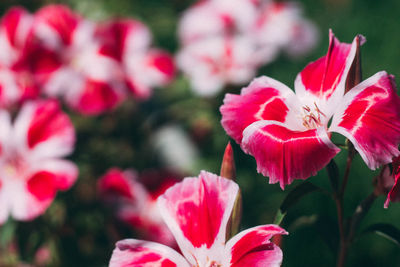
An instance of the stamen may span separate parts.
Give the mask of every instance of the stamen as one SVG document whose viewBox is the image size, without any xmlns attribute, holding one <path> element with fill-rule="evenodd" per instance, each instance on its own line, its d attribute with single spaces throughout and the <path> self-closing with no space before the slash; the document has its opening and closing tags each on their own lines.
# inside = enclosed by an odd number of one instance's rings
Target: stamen
<svg viewBox="0 0 400 267">
<path fill-rule="evenodd" d="M 320 110 L 315 102 L 314 103 L 314 107 L 316 107 L 312 110 L 309 106 L 306 105 L 302 107 L 304 115 L 303 116 L 303 126 L 307 128 L 308 129 L 314 129 L 320 126 L 322 126 L 321 118 L 321 114 L 324 118 L 325 117 L 327 116 Z"/>
</svg>

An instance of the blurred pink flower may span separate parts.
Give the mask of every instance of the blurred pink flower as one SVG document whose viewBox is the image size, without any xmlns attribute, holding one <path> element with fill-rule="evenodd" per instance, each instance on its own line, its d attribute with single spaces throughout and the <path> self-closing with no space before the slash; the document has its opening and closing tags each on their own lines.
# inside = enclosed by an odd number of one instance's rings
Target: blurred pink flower
<svg viewBox="0 0 400 267">
<path fill-rule="evenodd" d="M 102 54 L 110 56 L 116 59 L 122 66 L 126 83 L 131 92 L 137 97 L 142 98 L 147 98 L 151 96 L 153 87 L 157 87 L 164 86 L 171 82 L 175 74 L 175 67 L 172 56 L 165 51 L 151 47 L 152 36 L 148 28 L 141 22 L 131 19 L 116 19 L 99 25 L 97 29 L 97 37 L 102 41 Z"/>
<path fill-rule="evenodd" d="M 32 42 L 33 18 L 31 14 L 21 7 L 15 7 L 8 10 L 6 14 L 2 17 L 0 27 L 0 107 L 7 108 L 15 104 L 19 104 L 28 99 L 33 99 L 37 97 L 40 92 L 38 84 L 30 70 L 27 55 L 29 47 Z"/>
<path fill-rule="evenodd" d="M 40 80 L 43 85 L 45 93 L 50 96 L 64 97 L 69 106 L 84 114 L 98 114 L 111 109 L 120 103 L 124 96 L 124 88 L 120 80 L 122 72 L 118 62 L 113 58 L 102 54 L 100 43 L 95 37 L 96 26 L 93 22 L 86 20 L 63 5 L 47 5 L 36 12 L 34 24 L 34 35 L 38 44 L 32 49 L 31 58 L 34 73 Z"/>
<path fill-rule="evenodd" d="M 399 156 L 398 146 L 400 141 L 400 99 L 396 93 L 396 87 L 392 76 L 383 71 L 360 83 L 345 94 L 345 86 L 350 68 L 354 60 L 359 36 L 355 38 L 352 44 L 340 43 L 330 31 L 330 41 L 327 55 L 307 65 L 297 77 L 295 83 L 295 93 L 282 83 L 265 76 L 256 79 L 238 95 L 227 94 L 220 109 L 222 116 L 222 125 L 228 134 L 239 144 L 245 152 L 254 156 L 257 162 L 257 170 L 265 176 L 269 176 L 271 184 L 279 182 L 282 189 L 296 179 L 305 179 L 315 174 L 327 164 L 340 150 L 329 140 L 332 132 L 340 133 L 350 140 L 370 169 L 374 169 L 381 165 L 391 162 L 393 156 Z"/>
<path fill-rule="evenodd" d="M 278 55 L 280 50 L 285 50 L 289 55 L 299 56 L 311 50 L 315 45 L 318 39 L 316 28 L 310 21 L 304 19 L 300 7 L 292 2 L 285 2 L 237 0 L 233 6 L 230 0 L 201 0 L 185 11 L 180 21 L 178 32 L 182 46 L 177 58 L 179 68 L 188 76 L 193 90 L 198 94 L 204 96 L 215 95 L 227 85 L 241 85 L 251 80 L 255 75 L 258 68 L 273 61 Z"/>
<path fill-rule="evenodd" d="M 210 96 L 215 94 L 221 90 L 227 84 L 240 85 L 250 80 L 255 76 L 258 65 L 257 58 L 247 38 L 233 37 L 215 36 L 217 37 L 210 38 L 188 45 L 181 49 L 177 56 L 177 62 L 179 67 L 184 70 L 186 74 L 190 79 L 194 91 L 198 94 L 204 96 Z"/>
<path fill-rule="evenodd" d="M 74 147 L 75 137 L 74 128 L 68 116 L 61 111 L 58 103 L 54 100 L 25 102 L 13 124 L 9 114 L 6 110 L 0 110 L 0 121 L 2 126 L 0 132 L 0 223 L 5 222 L 9 215 L 18 220 L 30 220 L 44 213 L 55 197 L 58 190 L 68 190 L 76 180 L 78 173 L 77 167 L 71 162 L 61 158 L 71 153 Z"/>
<path fill-rule="evenodd" d="M 175 241 L 171 233 L 163 221 L 161 215 L 156 206 L 156 198 L 177 181 L 178 179 L 166 176 L 156 180 L 157 186 L 151 191 L 146 188 L 142 183 L 138 181 L 136 174 L 132 171 L 123 171 L 116 168 L 112 168 L 103 176 L 98 180 L 98 187 L 99 193 L 102 199 L 115 209 L 116 216 L 122 221 L 133 227 L 142 237 L 171 246 L 175 246 Z"/>
<path fill-rule="evenodd" d="M 256 20 L 250 33 L 252 37 L 261 51 L 260 54 L 267 54 L 269 53 L 262 50 L 268 50 L 274 47 L 280 48 L 287 51 L 285 52 L 294 57 L 303 55 L 313 49 L 317 43 L 318 37 L 318 33 L 314 24 L 304 18 L 302 13 L 302 9 L 299 3 L 293 2 L 277 2 L 269 1 L 263 5 Z"/>
<path fill-rule="evenodd" d="M 186 178 L 181 182 L 174 185 L 158 198 L 158 206 L 164 220 L 172 232 L 183 255 L 168 247 L 157 243 L 132 239 L 121 240 L 117 243 L 110 262 L 110 267 L 134 266 L 138 265 L 155 266 L 177 266 L 181 267 L 198 266 L 280 266 L 282 259 L 282 252 L 279 247 L 273 244 L 270 240 L 274 235 L 287 234 L 285 230 L 276 225 L 263 225 L 244 230 L 226 242 L 226 230 L 239 189 L 238 185 L 232 181 L 208 172 L 202 171 L 198 177 Z"/>
</svg>

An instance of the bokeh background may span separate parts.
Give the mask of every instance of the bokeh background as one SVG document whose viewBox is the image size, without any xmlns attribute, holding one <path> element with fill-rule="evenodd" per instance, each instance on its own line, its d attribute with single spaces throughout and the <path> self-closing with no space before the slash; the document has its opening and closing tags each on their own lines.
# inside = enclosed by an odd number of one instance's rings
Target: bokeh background
<svg viewBox="0 0 400 267">
<path fill-rule="evenodd" d="M 76 149 L 71 159 L 79 165 L 80 176 L 75 186 L 69 191 L 60 193 L 45 214 L 31 222 L 9 222 L 0 228 L 0 244 L 3 248 L 11 238 L 15 238 L 22 262 L 31 262 L 37 249 L 45 244 L 50 248 L 52 255 L 51 266 L 107 266 L 116 240 L 136 236 L 134 231 L 115 220 L 111 211 L 103 206 L 96 193 L 96 180 L 111 167 L 132 168 L 140 172 L 156 169 L 165 168 L 158 151 L 152 148 L 154 134 L 165 125 L 177 125 L 186 132 L 198 151 L 198 160 L 184 172 L 188 175 L 197 175 L 201 168 L 218 174 L 224 148 L 229 140 L 220 124 L 221 115 L 218 111 L 226 91 L 238 93 L 241 87 L 230 87 L 215 97 L 199 98 L 191 92 L 189 83 L 182 75 L 178 75 L 176 80 L 167 87 L 156 91 L 148 101 L 140 102 L 130 99 L 114 111 L 101 116 L 87 117 L 70 112 L 78 134 Z M 318 58 L 326 52 L 328 44 L 328 29 L 332 29 L 340 41 L 351 42 L 356 34 L 363 34 L 368 40 L 361 50 L 363 78 L 367 78 L 381 70 L 400 76 L 400 2 L 396 0 L 377 1 L 373 0 L 301 0 L 306 16 L 317 25 L 321 40 L 314 51 L 304 57 L 293 60 L 281 54 L 277 60 L 259 70 L 259 75 L 268 75 L 292 87 L 296 76 L 307 63 Z M 334 202 L 325 194 L 311 193 L 290 208 L 282 224 L 291 233 L 281 241 L 284 257 L 283 266 L 335 266 L 338 235 Z M 137 18 L 147 24 L 153 32 L 155 45 L 174 53 L 178 50 L 176 27 L 181 13 L 195 1 L 184 0 L 72 0 L 68 1 L 32 0 L 20 1 L 2 0 L 0 4 L 1 15 L 14 5 L 21 5 L 33 12 L 44 5 L 52 3 L 64 3 L 91 19 L 102 20 L 116 16 Z M 266 178 L 256 172 L 255 160 L 242 152 L 239 146 L 232 141 L 237 167 L 237 181 L 242 190 L 244 202 L 242 228 L 273 222 L 275 214 L 285 196 L 302 181 L 296 181 L 282 192 L 278 185 L 269 185 Z M 384 196 L 376 200 L 368 214 L 361 224 L 355 241 L 349 251 L 348 266 L 400 266 L 399 246 L 376 234 L 363 232 L 370 224 L 383 222 L 393 224 L 400 229 L 400 204 L 392 204 L 388 210 L 383 209 Z M 373 191 L 372 180 L 380 171 L 371 172 L 357 154 L 354 162 L 345 196 L 345 216 L 351 215 L 358 203 Z M 308 180 L 330 190 L 326 170 Z M 346 151 L 342 151 L 335 159 L 342 174 L 345 166 Z"/>
</svg>

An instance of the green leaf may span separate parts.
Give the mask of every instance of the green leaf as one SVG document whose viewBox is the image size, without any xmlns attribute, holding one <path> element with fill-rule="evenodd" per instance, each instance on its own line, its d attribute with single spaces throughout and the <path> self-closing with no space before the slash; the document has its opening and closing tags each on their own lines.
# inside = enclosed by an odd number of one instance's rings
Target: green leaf
<svg viewBox="0 0 400 267">
<path fill-rule="evenodd" d="M 368 227 L 363 233 L 369 233 L 373 232 L 385 238 L 399 246 L 400 246 L 400 230 L 394 226 L 390 224 L 382 223 L 377 223 L 379 224 L 374 224 Z"/>
<path fill-rule="evenodd" d="M 6 248 L 12 240 L 14 236 L 16 228 L 16 222 L 11 219 L 9 219 L 5 224 L 0 227 L 0 246 L 4 248 Z"/>
<path fill-rule="evenodd" d="M 286 197 L 282 203 L 280 207 L 280 213 L 285 214 L 289 208 L 298 202 L 301 198 L 310 193 L 315 191 L 319 191 L 322 189 L 317 186 L 316 186 L 309 182 L 303 182 L 303 183 L 293 189 Z"/>
<path fill-rule="evenodd" d="M 332 159 L 326 167 L 327 173 L 328 171 L 328 176 L 332 187 L 335 192 L 338 193 L 339 187 L 339 169 L 337 165 L 333 159 Z"/>
<path fill-rule="evenodd" d="M 277 225 L 280 225 L 284 218 L 286 214 L 287 213 L 282 213 L 280 208 L 279 210 L 278 208 L 277 214 L 276 212 L 275 218 L 273 223 Z"/>
</svg>

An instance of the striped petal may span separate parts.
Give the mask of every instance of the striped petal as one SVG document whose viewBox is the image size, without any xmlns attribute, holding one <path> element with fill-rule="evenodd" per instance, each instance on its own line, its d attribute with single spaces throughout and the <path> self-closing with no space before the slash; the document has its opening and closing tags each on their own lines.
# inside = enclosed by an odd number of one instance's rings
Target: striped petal
<svg viewBox="0 0 400 267">
<path fill-rule="evenodd" d="M 205 264 L 211 259 L 221 263 L 222 257 L 221 252 L 224 248 L 226 229 L 239 189 L 236 183 L 229 180 L 207 172 L 202 171 L 198 178 L 186 178 L 181 182 L 168 189 L 164 195 L 160 196 L 158 200 L 159 208 L 164 219 L 176 239 L 179 246 L 184 256 L 192 265 L 201 264 Z"/>
<path fill-rule="evenodd" d="M 240 95 L 226 94 L 224 102 L 220 109 L 222 116 L 221 124 L 225 130 L 237 143 L 241 144 L 244 129 L 254 122 L 262 120 L 271 120 L 279 122 L 289 121 L 294 128 L 300 127 L 297 121 L 300 121 L 293 112 L 299 110 L 300 104 L 292 90 L 283 84 L 271 78 L 263 76 L 254 80 L 250 85 L 242 90 Z"/>
<path fill-rule="evenodd" d="M 226 245 L 227 253 L 231 255 L 230 260 L 230 266 L 234 267 L 257 266 L 266 266 L 270 267 L 275 266 L 280 266 L 283 257 L 282 252 L 279 247 L 275 246 L 270 240 L 274 235 L 288 234 L 285 230 L 276 225 L 264 225 L 260 226 L 254 227 L 241 232 L 232 238 Z"/>
<path fill-rule="evenodd" d="M 178 253 L 174 250 L 166 246 L 157 243 L 131 239 L 126 239 L 116 243 L 116 247 L 113 252 L 109 265 L 109 267 L 190 267 L 187 261 Z"/>
<path fill-rule="evenodd" d="M 259 121 L 252 124 L 244 130 L 242 144 L 242 148 L 245 152 L 254 156 L 257 163 L 257 171 L 270 178 L 270 183 L 275 183 L 279 182 L 282 189 L 288 184 L 292 183 L 294 179 L 305 179 L 317 173 L 320 170 L 340 151 L 330 140 L 325 129 L 322 127 L 315 129 L 304 131 L 294 131 L 287 128 L 284 124 L 272 121 Z"/>
<path fill-rule="evenodd" d="M 307 65 L 298 75 L 295 82 L 295 88 L 296 94 L 302 103 L 311 106 L 317 103 L 324 113 L 329 117 L 334 113 L 336 107 L 340 102 L 344 94 L 345 85 L 349 70 L 354 60 L 356 53 L 358 38 L 364 38 L 360 36 L 355 37 L 353 44 L 341 43 L 330 30 L 329 36 L 330 40 L 327 55 Z"/>
<path fill-rule="evenodd" d="M 400 140 L 400 98 L 397 96 L 395 83 L 392 76 L 382 71 L 359 84 L 348 92 L 344 97 L 341 104 L 334 115 L 329 131 L 340 133 L 350 140 L 370 169 L 375 169 L 381 165 L 390 163 L 393 157 L 400 155 L 398 148 Z"/>
</svg>

